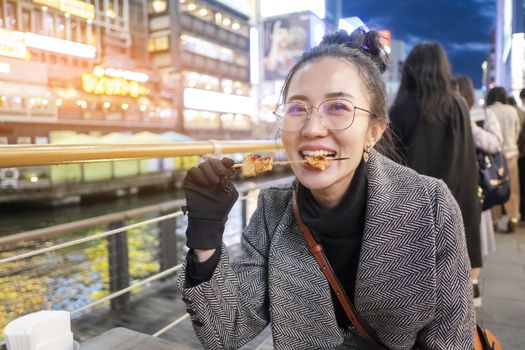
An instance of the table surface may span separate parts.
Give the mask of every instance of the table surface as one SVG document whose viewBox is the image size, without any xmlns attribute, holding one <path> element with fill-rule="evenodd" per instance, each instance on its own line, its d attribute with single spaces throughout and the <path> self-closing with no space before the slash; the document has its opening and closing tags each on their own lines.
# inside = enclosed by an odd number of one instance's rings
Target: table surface
<svg viewBox="0 0 525 350">
<path fill-rule="evenodd" d="M 191 350 L 191 348 L 173 343 L 163 339 L 158 338 L 142 333 L 125 328 L 119 327 L 110 330 L 81 344 L 80 349 L 83 350 L 137 350 L 141 349 L 156 350 Z"/>
</svg>

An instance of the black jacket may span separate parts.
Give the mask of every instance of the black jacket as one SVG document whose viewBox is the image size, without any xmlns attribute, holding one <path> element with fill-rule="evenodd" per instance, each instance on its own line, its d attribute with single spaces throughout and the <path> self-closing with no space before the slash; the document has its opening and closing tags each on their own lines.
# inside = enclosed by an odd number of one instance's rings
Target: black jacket
<svg viewBox="0 0 525 350">
<path fill-rule="evenodd" d="M 433 119 L 422 116 L 421 109 L 414 93 L 408 93 L 392 107 L 390 114 L 392 128 L 397 137 L 397 150 L 407 166 L 411 167 L 419 173 L 441 179 L 447 184 L 458 203 L 463 215 L 469 256 L 472 267 L 481 267 L 481 252 L 479 228 L 481 209 L 478 193 L 478 170 L 468 108 L 465 101 L 461 98 L 453 96 L 454 104 L 453 112 Z"/>
</svg>

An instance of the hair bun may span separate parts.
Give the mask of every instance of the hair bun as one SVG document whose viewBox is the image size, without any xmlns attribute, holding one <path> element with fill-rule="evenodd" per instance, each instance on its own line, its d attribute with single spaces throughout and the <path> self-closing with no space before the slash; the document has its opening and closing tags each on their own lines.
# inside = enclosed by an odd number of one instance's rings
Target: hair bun
<svg viewBox="0 0 525 350">
<path fill-rule="evenodd" d="M 328 45 L 332 44 L 341 45 L 359 50 L 371 58 L 377 66 L 382 74 L 386 69 L 388 64 L 388 56 L 382 42 L 381 37 L 378 31 L 370 31 L 366 32 L 362 27 L 359 27 L 350 34 L 345 30 L 340 30 L 331 34 L 325 35 L 320 45 Z"/>
</svg>

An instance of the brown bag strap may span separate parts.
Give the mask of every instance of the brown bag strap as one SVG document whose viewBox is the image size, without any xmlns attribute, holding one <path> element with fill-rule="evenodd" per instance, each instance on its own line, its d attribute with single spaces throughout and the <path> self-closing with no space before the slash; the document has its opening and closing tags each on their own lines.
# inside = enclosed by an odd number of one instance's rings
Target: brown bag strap
<svg viewBox="0 0 525 350">
<path fill-rule="evenodd" d="M 308 227 L 303 222 L 300 216 L 296 198 L 296 194 L 293 190 L 292 197 L 292 203 L 296 219 L 300 228 L 306 239 L 311 252 L 320 266 L 322 271 L 336 295 L 350 321 L 362 337 L 375 344 L 381 346 L 377 340 L 373 331 L 367 324 L 362 321 L 349 299 L 345 291 L 342 287 L 324 253 L 322 245 L 316 241 Z"/>
</svg>

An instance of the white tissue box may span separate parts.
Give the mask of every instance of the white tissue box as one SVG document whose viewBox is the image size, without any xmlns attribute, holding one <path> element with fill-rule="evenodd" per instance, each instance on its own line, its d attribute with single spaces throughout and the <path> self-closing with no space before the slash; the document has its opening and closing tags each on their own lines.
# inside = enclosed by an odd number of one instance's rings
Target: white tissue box
<svg viewBox="0 0 525 350">
<path fill-rule="evenodd" d="M 35 350 L 73 350 L 73 333 L 69 332 L 70 333 L 62 334 L 62 335 L 46 341 L 37 345 Z"/>
<path fill-rule="evenodd" d="M 65 311 L 40 311 L 17 318 L 9 323 L 4 330 L 8 350 L 73 350 L 73 336 L 70 325 L 70 313 Z"/>
</svg>

